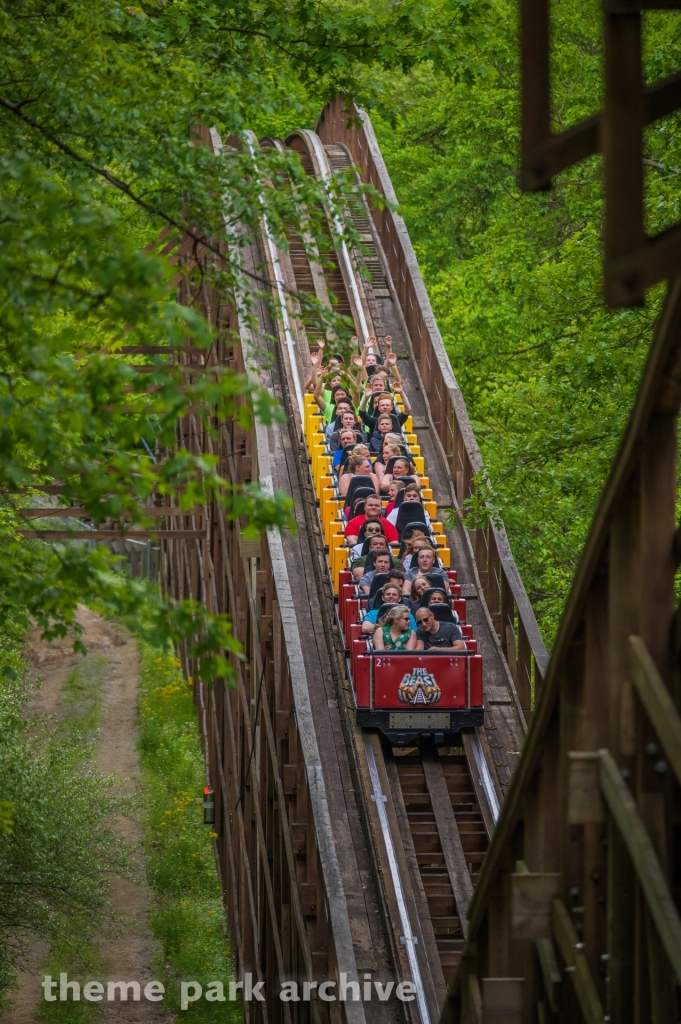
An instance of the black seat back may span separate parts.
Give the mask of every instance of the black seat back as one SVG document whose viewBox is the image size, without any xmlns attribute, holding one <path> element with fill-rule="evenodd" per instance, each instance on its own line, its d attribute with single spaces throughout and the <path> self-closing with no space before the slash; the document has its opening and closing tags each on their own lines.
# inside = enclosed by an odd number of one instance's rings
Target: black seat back
<svg viewBox="0 0 681 1024">
<path fill-rule="evenodd" d="M 374 568 L 374 561 L 377 550 L 368 552 L 365 564 L 365 573 L 371 572 Z M 377 549 L 380 550 L 388 550 L 392 558 L 392 550 L 388 544 L 385 549 Z M 392 562 L 391 567 L 392 569 Z"/>
<path fill-rule="evenodd" d="M 355 444 L 348 445 L 344 448 L 337 470 L 339 475 L 341 474 L 348 460 L 355 448 L 356 444 L 364 443 L 364 439 L 360 432 L 355 431 L 356 440 Z"/>
<path fill-rule="evenodd" d="M 370 543 L 373 538 L 375 534 L 364 538 L 362 542 L 361 557 L 368 557 L 370 552 L 369 551 L 369 547 Z"/>
<path fill-rule="evenodd" d="M 449 605 L 441 605 L 437 604 L 430 607 L 431 611 L 438 622 L 448 622 L 456 624 L 458 621 L 458 616 Z"/>
<path fill-rule="evenodd" d="M 401 538 L 402 543 L 406 543 L 416 532 L 424 535 L 426 539 L 430 539 L 429 534 L 430 532 L 425 522 L 419 522 L 409 521 L 402 531 Z"/>
<path fill-rule="evenodd" d="M 371 536 L 377 536 L 374 534 L 367 537 L 366 530 L 368 524 L 374 525 L 379 522 L 385 532 L 385 519 L 382 517 L 371 517 L 363 523 L 359 530 L 358 541 L 363 543 L 371 540 Z M 368 544 L 366 549 L 361 552 L 365 556 L 368 552 Z"/>
<path fill-rule="evenodd" d="M 431 587 L 422 593 L 421 600 L 421 607 L 427 607 L 429 602 L 431 598 L 434 593 L 446 594 L 443 585 L 436 587 L 431 586 Z M 441 579 L 439 583 L 442 583 Z"/>
<path fill-rule="evenodd" d="M 378 612 L 377 620 L 379 620 L 382 616 L 387 614 L 390 609 L 398 605 L 391 603 L 385 603 L 380 605 Z"/>
<path fill-rule="evenodd" d="M 347 493 L 345 499 L 345 507 L 351 506 L 356 498 L 363 493 L 365 498 L 368 494 L 375 495 L 376 493 L 371 481 L 365 476 L 360 475 L 353 477 L 350 481 Z"/>
<path fill-rule="evenodd" d="M 411 463 L 411 459 L 404 455 L 398 456 L 391 456 L 386 465 L 386 473 L 392 474 L 394 465 L 397 460 L 407 458 Z M 415 477 L 398 477 L 397 479 L 413 482 Z"/>
<path fill-rule="evenodd" d="M 441 576 L 435 573 L 424 574 L 428 580 L 432 588 L 438 589 L 446 592 L 446 590 L 443 579 Z M 440 565 L 436 555 L 435 565 L 438 566 Z"/>
<path fill-rule="evenodd" d="M 372 580 L 368 596 L 368 608 L 370 611 L 373 606 L 372 601 L 388 580 L 388 573 L 377 573 Z"/>
<path fill-rule="evenodd" d="M 403 502 L 400 506 L 398 512 L 395 525 L 400 541 L 406 540 L 415 529 L 421 529 L 427 536 L 429 532 L 426 522 L 425 511 L 420 502 Z"/>
<path fill-rule="evenodd" d="M 396 496 L 394 506 L 395 508 L 399 508 L 402 504 L 404 499 L 404 494 L 407 484 L 415 482 L 415 477 L 408 476 L 404 477 L 397 478 L 399 481 L 404 482 L 405 486 L 399 490 Z"/>
</svg>

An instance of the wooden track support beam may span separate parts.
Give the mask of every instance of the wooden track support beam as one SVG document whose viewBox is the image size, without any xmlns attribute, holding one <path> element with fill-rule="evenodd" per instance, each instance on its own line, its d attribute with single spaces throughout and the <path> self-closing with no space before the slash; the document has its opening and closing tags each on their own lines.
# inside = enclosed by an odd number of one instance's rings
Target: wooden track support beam
<svg viewBox="0 0 681 1024">
<path fill-rule="evenodd" d="M 681 920 L 678 910 L 678 822 L 681 818 L 681 697 L 675 629 L 675 577 L 679 560 L 676 519 L 677 473 L 677 419 L 681 397 L 681 278 L 671 283 L 633 409 L 592 524 L 566 606 L 526 744 L 503 807 L 468 912 L 468 940 L 442 1012 L 442 1024 L 472 1019 L 472 977 L 478 978 L 485 1022 L 485 986 L 491 976 L 506 979 L 508 1019 L 522 1023 L 608 1019 L 619 1024 L 673 1020 L 681 975 Z M 520 984 L 523 998 L 517 1004 L 514 985 Z M 522 862 L 513 876 L 511 863 Z"/>
</svg>

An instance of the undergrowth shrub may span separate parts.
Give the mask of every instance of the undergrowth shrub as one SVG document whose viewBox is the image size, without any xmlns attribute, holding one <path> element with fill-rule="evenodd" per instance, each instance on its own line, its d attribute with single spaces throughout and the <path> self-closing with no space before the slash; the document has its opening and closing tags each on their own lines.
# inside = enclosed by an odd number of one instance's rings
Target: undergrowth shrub
<svg viewBox="0 0 681 1024">
<path fill-rule="evenodd" d="M 7 993 L 19 968 L 25 964 L 30 938 L 46 938 L 74 951 L 82 945 L 84 935 L 106 927 L 113 920 L 107 901 L 109 875 L 129 872 L 129 851 L 112 825 L 112 819 L 123 807 L 113 778 L 104 777 L 94 766 L 91 739 L 75 726 L 68 713 L 58 725 L 50 717 L 25 714 L 25 703 L 29 687 L 28 670 L 22 655 L 23 629 L 12 621 L 3 623 L 0 634 L 0 796 L 9 810 L 9 827 L 0 832 L 0 997 L 7 1006 Z"/>
<path fill-rule="evenodd" d="M 202 793 L 205 782 L 205 771 L 190 684 L 183 677 L 176 657 L 141 643 L 142 680 L 140 698 L 140 749 L 147 814 L 146 847 L 149 879 L 157 899 L 151 922 L 160 945 L 161 961 L 158 965 L 158 975 L 166 987 L 165 1007 L 179 1008 L 179 981 L 198 981 L 205 988 L 210 981 L 222 981 L 227 995 L 228 981 L 233 977 L 229 947 L 223 933 L 223 910 L 213 849 L 211 828 L 203 824 Z M 202 1001 L 192 1004 L 186 1014 L 188 1020 L 199 1022 L 240 1020 L 238 1004 Z"/>
</svg>

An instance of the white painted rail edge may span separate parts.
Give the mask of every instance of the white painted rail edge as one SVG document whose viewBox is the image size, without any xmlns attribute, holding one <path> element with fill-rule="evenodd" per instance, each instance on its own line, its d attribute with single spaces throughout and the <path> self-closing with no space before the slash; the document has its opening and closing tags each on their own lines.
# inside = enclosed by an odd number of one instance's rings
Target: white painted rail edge
<svg viewBox="0 0 681 1024">
<path fill-rule="evenodd" d="M 344 268 L 344 278 L 352 293 L 352 297 L 362 336 L 362 344 L 370 334 L 362 304 L 361 297 L 356 280 L 355 270 L 345 241 L 341 241 L 339 249 Z M 299 134 L 304 135 L 310 142 L 314 150 L 322 181 L 326 185 L 330 177 L 330 172 L 326 152 L 320 138 L 314 131 L 307 129 L 302 129 Z M 332 214 L 333 224 L 339 238 L 343 236 L 343 226 L 337 214 Z"/>
<path fill-rule="evenodd" d="M 501 809 L 490 771 L 480 739 L 477 730 L 471 731 L 471 743 L 477 768 L 479 775 L 479 780 L 485 792 L 495 826 L 498 821 Z"/>
<path fill-rule="evenodd" d="M 413 983 L 416 991 L 417 1003 L 422 1024 L 431 1024 L 420 967 L 416 951 L 417 938 L 413 934 L 391 831 L 386 809 L 387 797 L 382 792 L 379 775 L 370 734 L 364 732 L 364 743 L 367 762 L 373 790 L 372 798 L 375 802 L 385 846 L 403 933 L 402 940 L 405 946 Z"/>
<path fill-rule="evenodd" d="M 339 975 L 344 973 L 348 982 L 359 982 L 348 911 L 333 832 L 321 761 L 309 696 L 306 671 L 302 654 L 302 646 L 280 531 L 268 528 L 267 534 L 270 557 L 286 646 L 299 735 L 304 759 L 315 828 L 315 836 L 322 869 L 329 908 L 329 915 Z M 263 489 L 271 495 L 273 488 L 268 431 L 264 425 L 256 424 L 255 430 L 259 481 Z M 239 318 L 239 329 L 247 375 L 260 377 L 251 332 Z M 366 1024 L 362 1001 L 345 1000 L 343 1004 L 347 1024 Z"/>
<path fill-rule="evenodd" d="M 304 422 L 304 402 L 296 354 L 296 344 L 291 330 L 290 321 L 285 291 L 285 284 L 277 247 L 267 216 L 263 211 L 262 222 L 274 273 L 274 281 L 286 345 L 289 350 L 291 368 L 294 379 L 294 389 L 302 424 Z M 246 131 L 246 139 L 254 161 L 259 144 L 257 138 L 251 131 Z M 261 192 L 260 201 L 264 211 L 264 200 Z"/>
</svg>

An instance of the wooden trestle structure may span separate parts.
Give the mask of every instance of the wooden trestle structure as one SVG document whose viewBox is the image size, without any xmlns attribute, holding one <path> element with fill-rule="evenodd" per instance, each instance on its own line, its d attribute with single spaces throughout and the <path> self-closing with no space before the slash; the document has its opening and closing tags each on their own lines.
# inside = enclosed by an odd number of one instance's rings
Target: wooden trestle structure
<svg viewBox="0 0 681 1024">
<path fill-rule="evenodd" d="M 482 465 L 464 403 L 442 344 L 404 223 L 391 210 L 352 209 L 366 251 L 341 260 L 322 283 L 295 236 L 287 252 L 273 250 L 265 228 L 242 252 L 247 269 L 267 267 L 271 280 L 282 274 L 288 292 L 286 322 L 257 302 L 258 328 L 243 322 L 226 296 L 182 293 L 183 301 L 199 301 L 217 335 L 205 367 L 197 354 L 185 356 L 187 380 L 216 362 L 246 372 L 280 399 L 288 421 L 245 432 L 234 422 L 218 422 L 220 471 L 233 485 L 255 480 L 293 496 L 298 535 L 270 531 L 255 543 L 213 505 L 175 525 L 191 533 L 162 540 L 162 582 L 170 595 L 195 598 L 231 616 L 246 659 L 233 661 L 236 686 L 194 684 L 217 811 L 216 843 L 238 977 L 264 981 L 267 999 L 242 1004 L 246 1021 L 385 1021 L 442 1022 L 671 1021 L 678 1019 L 681 927 L 675 901 L 679 894 L 681 739 L 677 666 L 681 632 L 674 609 L 675 576 L 681 553 L 676 528 L 676 420 L 681 394 L 681 284 L 673 282 L 630 421 L 589 536 L 550 663 L 502 527 L 467 531 L 464 516 L 446 536 L 484 660 L 485 724 L 457 748 L 413 750 L 406 760 L 357 728 L 318 505 L 319 490 L 304 437 L 308 426 L 297 388 L 309 365 L 307 327 L 294 298 L 297 290 L 333 290 L 355 320 L 380 338 L 391 333 L 438 511 L 461 508 Z M 395 197 L 368 118 L 358 128 L 336 102 L 322 113 L 317 134 L 297 132 L 285 143 L 299 151 L 309 174 L 350 165 L 391 200 Z M 400 908 L 400 886 L 422 978 L 424 1002 L 280 1000 L 282 982 L 412 981 Z M 198 450 L 213 452 L 213 444 L 191 415 L 179 428 Z M 378 799 L 386 802 L 388 833 L 378 810 Z M 364 262 L 369 276 L 347 277 Z M 452 867 L 452 843 L 464 858 Z M 461 894 L 475 884 L 471 905 Z"/>
</svg>

